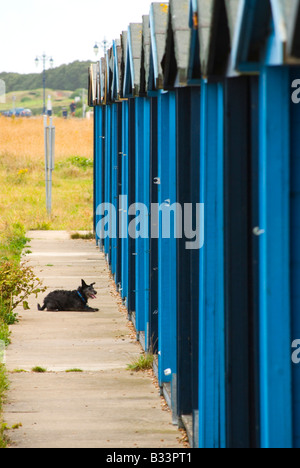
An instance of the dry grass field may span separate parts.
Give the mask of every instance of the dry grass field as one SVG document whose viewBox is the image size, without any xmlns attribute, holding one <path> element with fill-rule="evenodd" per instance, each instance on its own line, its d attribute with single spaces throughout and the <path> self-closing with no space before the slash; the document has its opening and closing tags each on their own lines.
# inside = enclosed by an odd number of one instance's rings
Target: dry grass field
<svg viewBox="0 0 300 468">
<path fill-rule="evenodd" d="M 55 118 L 54 123 L 56 130 L 56 166 L 53 175 L 53 213 L 49 219 L 46 212 L 45 190 L 44 147 L 43 118 L 21 119 L 12 119 L 0 117 L 0 232 L 14 223 L 22 223 L 26 229 L 88 230 L 92 229 L 93 203 L 93 170 L 92 166 L 93 152 L 93 121 L 74 119 L 67 120 Z"/>
</svg>

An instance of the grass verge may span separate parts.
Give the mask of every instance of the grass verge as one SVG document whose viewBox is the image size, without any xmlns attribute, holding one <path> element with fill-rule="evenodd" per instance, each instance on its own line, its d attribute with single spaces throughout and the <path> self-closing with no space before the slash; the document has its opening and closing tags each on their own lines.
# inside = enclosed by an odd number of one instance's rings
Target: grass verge
<svg viewBox="0 0 300 468">
<path fill-rule="evenodd" d="M 7 293 L 8 285 L 1 274 L 4 265 L 17 265 L 19 264 L 22 252 L 28 240 L 25 235 L 25 229 L 20 223 L 15 223 L 10 226 L 6 225 L 0 235 L 0 341 L 4 342 L 6 347 L 10 342 L 10 336 L 9 325 L 16 321 L 16 316 L 13 312 L 12 307 L 12 301 L 5 298 L 5 293 L 1 292 L 3 288 Z"/>
<path fill-rule="evenodd" d="M 5 396 L 7 390 L 9 385 L 7 377 L 6 369 L 4 365 L 0 363 L 0 448 L 6 448 L 7 444 L 7 441 L 5 437 L 5 433 L 6 425 L 4 424 L 2 412 L 3 410 L 3 404 Z"/>
</svg>

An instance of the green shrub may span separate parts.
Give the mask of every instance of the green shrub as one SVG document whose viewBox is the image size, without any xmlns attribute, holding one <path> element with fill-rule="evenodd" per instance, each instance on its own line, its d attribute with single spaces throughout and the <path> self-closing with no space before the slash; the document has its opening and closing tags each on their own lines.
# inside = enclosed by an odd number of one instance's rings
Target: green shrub
<svg viewBox="0 0 300 468">
<path fill-rule="evenodd" d="M 75 117 L 77 118 L 81 118 L 83 117 L 83 113 L 82 106 L 81 107 L 77 107 L 76 111 L 75 112 Z"/>
<path fill-rule="evenodd" d="M 77 156 L 72 156 L 65 161 L 57 163 L 56 167 L 58 170 L 63 169 L 74 167 L 85 170 L 89 168 L 93 168 L 94 164 L 92 159 L 89 159 L 85 157 Z"/>
<path fill-rule="evenodd" d="M 0 266 L 0 313 L 4 322 L 11 325 L 17 321 L 17 314 L 15 313 L 15 309 L 22 304 L 25 311 L 28 310 L 29 306 L 27 300 L 32 293 L 37 297 L 38 294 L 45 291 L 39 278 L 36 277 L 31 267 L 22 262 L 20 265 L 10 261 L 5 261 Z"/>
<path fill-rule="evenodd" d="M 7 228 L 0 238 L 0 261 L 9 261 L 7 260 L 18 262 L 20 261 L 20 258 L 24 248 L 29 240 L 26 237 L 25 227 L 20 223 L 16 223 L 11 226 Z"/>
<path fill-rule="evenodd" d="M 82 94 L 83 88 L 79 88 L 77 89 L 71 94 L 70 99 L 74 100 L 77 96 L 78 97 L 82 98 Z M 88 90 L 86 88 L 85 90 L 85 96 L 87 96 L 87 94 Z"/>
<path fill-rule="evenodd" d="M 93 161 L 90 159 L 83 157 L 78 156 L 74 156 L 74 157 L 69 158 L 70 163 L 75 166 L 81 168 L 85 169 L 88 168 L 93 168 Z"/>
</svg>

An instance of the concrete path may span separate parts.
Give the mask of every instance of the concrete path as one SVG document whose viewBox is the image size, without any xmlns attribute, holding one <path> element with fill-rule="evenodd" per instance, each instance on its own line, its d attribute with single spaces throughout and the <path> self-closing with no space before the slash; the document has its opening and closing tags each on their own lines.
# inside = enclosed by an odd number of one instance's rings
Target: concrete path
<svg viewBox="0 0 300 468">
<path fill-rule="evenodd" d="M 36 297 L 31 297 L 29 303 L 31 310 L 21 312 L 22 317 L 19 324 L 12 326 L 12 343 L 7 349 L 6 364 L 11 384 L 4 410 L 4 419 L 9 427 L 21 423 L 19 429 L 9 431 L 8 435 L 14 448 L 176 448 L 181 447 L 181 433 L 172 424 L 171 413 L 165 409 L 158 391 L 149 375 L 132 373 L 126 370 L 127 365 L 142 352 L 127 324 L 126 315 L 120 311 L 104 258 L 92 241 L 70 240 L 69 234 L 62 232 L 32 232 L 28 234 L 32 240 L 30 244 L 32 253 L 27 258 L 37 274 L 48 288 L 48 292 L 55 289 L 77 289 L 82 278 L 91 283 L 95 281 L 99 298 L 91 303 L 101 311 L 97 313 L 80 313 L 68 312 L 62 313 L 38 312 Z M 47 369 L 46 373 L 36 374 L 30 370 L 37 365 Z M 82 373 L 66 373 L 66 369 L 82 369 Z M 14 372 L 21 369 L 28 372 Z"/>
</svg>

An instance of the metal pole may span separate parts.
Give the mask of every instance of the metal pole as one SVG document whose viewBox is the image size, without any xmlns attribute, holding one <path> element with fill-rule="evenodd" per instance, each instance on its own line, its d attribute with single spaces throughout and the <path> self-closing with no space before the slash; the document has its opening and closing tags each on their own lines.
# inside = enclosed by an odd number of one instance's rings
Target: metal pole
<svg viewBox="0 0 300 468">
<path fill-rule="evenodd" d="M 45 150 L 45 173 L 46 195 L 46 206 L 48 215 L 50 216 L 52 211 L 52 171 L 54 170 L 55 148 L 55 126 L 53 126 L 53 119 L 54 118 L 50 117 L 50 121 L 48 126 L 48 118 L 46 114 L 44 117 L 44 128 Z"/>
<path fill-rule="evenodd" d="M 15 115 L 16 103 L 16 95 L 13 95 L 13 115 Z"/>
<path fill-rule="evenodd" d="M 52 179 L 53 161 L 53 156 L 52 137 L 53 125 L 53 121 L 52 117 L 50 117 L 49 134 L 49 214 L 51 214 L 52 208 Z"/>
<path fill-rule="evenodd" d="M 44 116 L 46 113 L 46 56 L 44 53 L 43 58 L 43 107 L 44 105 L 43 112 Z"/>
<path fill-rule="evenodd" d="M 45 176 L 46 196 L 46 206 L 48 214 L 49 214 L 48 203 L 48 134 L 47 117 L 48 116 L 44 115 L 44 135 L 45 155 Z"/>
<path fill-rule="evenodd" d="M 86 111 L 85 96 L 85 89 L 83 89 L 82 92 L 82 100 L 83 110 L 83 115 L 82 113 L 83 120 L 86 116 Z"/>
</svg>

